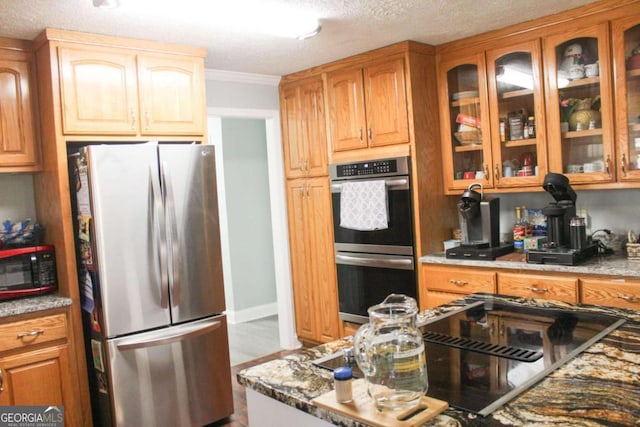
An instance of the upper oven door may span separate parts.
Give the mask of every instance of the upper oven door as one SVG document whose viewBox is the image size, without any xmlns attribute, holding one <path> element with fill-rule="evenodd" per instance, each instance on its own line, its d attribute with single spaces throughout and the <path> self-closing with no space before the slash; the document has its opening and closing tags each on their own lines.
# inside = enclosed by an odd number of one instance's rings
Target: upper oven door
<svg viewBox="0 0 640 427">
<path fill-rule="evenodd" d="M 353 251 L 359 251 L 375 253 L 413 254 L 413 229 L 411 196 L 409 178 L 405 175 L 384 178 L 386 185 L 388 201 L 388 213 L 389 221 L 387 229 L 371 231 L 361 231 L 344 228 L 340 226 L 340 207 L 342 180 L 333 180 L 331 186 L 334 233 L 336 250 Z"/>
</svg>

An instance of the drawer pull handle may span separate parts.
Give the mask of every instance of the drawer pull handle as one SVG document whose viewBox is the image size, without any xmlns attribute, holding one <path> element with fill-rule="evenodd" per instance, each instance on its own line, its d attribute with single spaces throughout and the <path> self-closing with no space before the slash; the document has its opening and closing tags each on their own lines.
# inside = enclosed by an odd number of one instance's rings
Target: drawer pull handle
<svg viewBox="0 0 640 427">
<path fill-rule="evenodd" d="M 45 331 L 41 329 L 37 330 L 33 330 L 29 332 L 24 332 L 17 334 L 17 339 L 22 339 L 30 337 L 36 337 L 36 336 L 44 334 Z"/>
<path fill-rule="evenodd" d="M 463 287 L 461 286 L 465 286 L 469 283 L 467 281 L 454 279 L 449 279 L 449 282 L 457 286 Z"/>
<path fill-rule="evenodd" d="M 3 392 L 4 390 L 3 385 L 4 387 L 4 375 L 2 371 L 2 369 L 0 369 L 0 392 Z"/>
<path fill-rule="evenodd" d="M 535 286 L 531 286 L 533 287 L 527 287 L 526 289 L 532 292 L 537 293 L 545 293 L 549 292 L 549 289 L 547 288 L 539 288 Z"/>
<path fill-rule="evenodd" d="M 620 295 L 617 297 L 625 301 L 633 303 L 637 303 L 640 302 L 640 298 L 635 296 L 621 295 Z"/>
</svg>

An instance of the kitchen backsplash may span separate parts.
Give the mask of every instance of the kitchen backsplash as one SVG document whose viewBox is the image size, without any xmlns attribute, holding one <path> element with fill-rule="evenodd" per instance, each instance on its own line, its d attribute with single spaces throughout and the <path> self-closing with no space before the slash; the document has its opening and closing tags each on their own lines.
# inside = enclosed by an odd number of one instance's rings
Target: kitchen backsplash
<svg viewBox="0 0 640 427">
<path fill-rule="evenodd" d="M 578 210 L 586 209 L 588 215 L 587 230 L 589 234 L 599 229 L 606 228 L 619 235 L 626 235 L 626 231 L 631 228 L 640 233 L 640 210 L 637 206 L 640 202 L 640 189 L 628 189 L 626 190 L 602 190 L 576 191 L 577 197 L 576 205 Z M 31 174 L 0 174 L 0 223 L 6 219 L 18 220 L 25 218 L 31 218 L 37 220 L 34 201 L 33 180 Z M 500 220 L 501 235 L 510 232 L 515 218 L 515 207 L 524 205 L 532 209 L 541 209 L 554 199 L 546 192 L 530 193 L 504 194 L 499 195 L 501 211 Z"/>
<path fill-rule="evenodd" d="M 30 218 L 37 221 L 34 197 L 33 182 L 32 174 L 25 173 L 23 174 L 0 174 L 0 223 L 8 219 L 15 221 L 27 218 Z"/>
<path fill-rule="evenodd" d="M 633 229 L 640 233 L 640 210 L 638 206 L 640 202 L 640 189 L 627 189 L 623 190 L 594 190 L 584 191 L 576 190 L 576 211 L 587 210 L 587 233 L 590 234 L 600 229 L 608 229 L 617 234 L 625 236 L 628 229 Z M 515 206 L 524 206 L 530 209 L 541 209 L 554 200 L 548 192 L 536 192 L 532 193 L 499 194 L 501 211 L 500 220 L 501 235 L 511 232 L 515 217 Z"/>
</svg>

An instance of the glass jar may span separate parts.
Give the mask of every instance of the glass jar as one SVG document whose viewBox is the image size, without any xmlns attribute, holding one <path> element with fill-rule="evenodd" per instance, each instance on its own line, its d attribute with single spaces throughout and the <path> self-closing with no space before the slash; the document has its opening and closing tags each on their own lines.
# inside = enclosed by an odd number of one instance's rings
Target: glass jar
<svg viewBox="0 0 640 427">
<path fill-rule="evenodd" d="M 354 338 L 354 350 L 357 364 L 365 376 L 368 391 L 378 410 L 404 410 L 416 406 L 427 391 L 428 381 L 424 343 L 422 335 L 415 325 L 418 309 L 415 299 L 403 295 L 391 294 L 383 302 L 368 309 L 370 321 L 357 331 Z"/>
</svg>

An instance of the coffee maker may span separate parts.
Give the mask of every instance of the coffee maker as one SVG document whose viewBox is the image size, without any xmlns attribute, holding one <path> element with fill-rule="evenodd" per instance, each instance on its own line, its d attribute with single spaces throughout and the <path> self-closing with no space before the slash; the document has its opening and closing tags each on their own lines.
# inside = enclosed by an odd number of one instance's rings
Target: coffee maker
<svg viewBox="0 0 640 427">
<path fill-rule="evenodd" d="M 529 250 L 527 256 L 527 263 L 548 264 L 575 265 L 598 253 L 598 242 L 587 238 L 585 229 L 584 218 L 576 217 L 576 211 L 575 204 L 577 195 L 570 185 L 567 177 L 561 174 L 549 173 L 544 177 L 543 188 L 556 200 L 545 207 L 542 211 L 546 218 L 547 226 L 547 241 L 541 249 Z"/>
<path fill-rule="evenodd" d="M 482 185 L 478 183 L 472 183 L 462 195 L 457 207 L 461 233 L 461 245 L 445 251 L 446 258 L 481 260 L 493 260 L 497 257 L 513 251 L 513 244 L 500 244 L 499 238 L 500 226 L 499 221 L 500 209 L 499 198 L 489 196 L 485 197 L 482 190 Z M 480 187 L 480 193 L 473 189 Z"/>
</svg>

